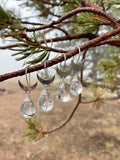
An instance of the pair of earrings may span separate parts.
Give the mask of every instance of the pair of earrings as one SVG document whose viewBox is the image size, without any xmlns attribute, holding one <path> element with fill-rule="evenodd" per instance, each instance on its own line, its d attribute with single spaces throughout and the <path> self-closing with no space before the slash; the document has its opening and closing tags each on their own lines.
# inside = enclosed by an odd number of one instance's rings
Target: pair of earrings
<svg viewBox="0 0 120 160">
<path fill-rule="evenodd" d="M 27 76 L 27 66 L 25 69 L 25 74 L 26 78 L 27 86 L 23 85 L 20 81 L 19 79 L 18 83 L 20 87 L 20 88 L 24 90 L 26 94 L 26 97 L 23 102 L 20 109 L 21 115 L 25 118 L 32 118 L 34 116 L 35 112 L 35 106 L 30 96 L 30 92 L 36 88 L 37 84 L 37 82 L 33 85 L 31 87 L 30 82 L 30 73 L 29 75 L 29 79 Z M 38 108 L 43 112 L 47 112 L 51 110 L 52 110 L 53 106 L 53 102 L 52 98 L 49 93 L 47 89 L 47 85 L 53 82 L 53 81 L 55 77 L 55 75 L 51 78 L 50 79 L 46 68 L 46 63 L 44 63 L 45 72 L 45 76 L 44 79 L 39 76 L 39 74 L 37 74 L 37 77 L 40 83 L 41 82 L 44 86 L 44 90 L 42 91 L 40 96 L 38 100 Z"/>
<path fill-rule="evenodd" d="M 56 71 L 58 75 L 62 78 L 62 82 L 56 93 L 56 97 L 58 101 L 63 102 L 68 102 L 70 99 L 70 95 L 68 91 L 66 90 L 65 79 L 68 75 L 72 75 L 73 76 L 70 86 L 70 93 L 71 91 L 72 95 L 77 96 L 81 93 L 82 93 L 82 85 L 80 81 L 79 73 L 82 68 L 83 68 L 84 62 L 85 61 L 79 62 L 80 56 L 80 49 L 78 46 L 79 52 L 79 56 L 77 60 L 77 63 L 74 62 L 74 56 L 73 59 L 71 62 L 71 65 L 69 69 L 67 65 L 66 67 L 66 57 L 64 53 L 64 58 L 65 62 L 63 67 L 62 68 L 60 63 L 60 68 L 56 67 Z"/>
</svg>

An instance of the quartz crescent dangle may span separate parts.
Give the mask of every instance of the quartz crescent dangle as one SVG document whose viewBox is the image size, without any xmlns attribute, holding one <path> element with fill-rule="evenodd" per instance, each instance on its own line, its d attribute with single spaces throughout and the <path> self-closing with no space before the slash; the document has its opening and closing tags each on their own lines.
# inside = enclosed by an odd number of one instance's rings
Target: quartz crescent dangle
<svg viewBox="0 0 120 160">
<path fill-rule="evenodd" d="M 80 52 L 80 47 L 78 47 L 79 51 L 79 56 L 76 64 L 74 61 L 74 58 L 71 62 L 71 64 L 73 72 L 78 72 L 83 68 L 84 64 L 84 60 L 81 62 L 79 62 L 80 56 L 81 50 Z"/>
<path fill-rule="evenodd" d="M 38 100 L 38 108 L 43 112 L 48 112 L 52 110 L 53 106 L 53 100 L 47 89 L 47 85 L 51 83 L 52 83 L 55 78 L 55 74 L 52 78 L 48 78 L 50 77 L 48 74 L 46 66 L 46 62 L 44 62 L 45 77 L 44 79 L 42 78 L 37 74 L 37 78 L 41 84 L 42 83 L 44 86 L 44 90 L 42 91 Z"/>
<path fill-rule="evenodd" d="M 82 93 L 82 83 L 81 85 L 80 79 L 78 75 L 80 71 L 83 67 L 84 63 L 84 61 L 80 62 L 79 61 L 81 51 L 80 53 L 80 47 L 78 47 L 79 51 L 79 56 L 77 62 L 78 63 L 74 63 L 74 60 L 71 61 L 72 70 L 73 72 L 73 76 L 70 86 L 70 93 L 71 91 L 72 95 L 77 96 Z"/>
<path fill-rule="evenodd" d="M 29 93 L 37 87 L 37 82 L 33 85 L 31 87 L 30 82 L 30 75 L 29 73 L 29 78 L 27 77 L 27 73 L 28 67 L 26 67 L 25 70 L 25 74 L 27 85 L 27 86 L 22 84 L 19 79 L 18 82 L 18 83 L 21 89 L 25 90 L 24 91 Z"/>
<path fill-rule="evenodd" d="M 70 99 L 70 95 L 66 88 L 65 79 L 69 74 L 70 76 L 71 70 L 71 66 L 70 69 L 67 67 L 66 66 L 66 55 L 64 54 L 63 53 L 64 57 L 64 63 L 63 67 L 60 65 L 61 68 L 59 69 L 57 66 L 56 70 L 57 74 L 62 78 L 62 81 L 59 87 L 56 92 L 56 99 L 60 102 L 68 102 Z"/>
<path fill-rule="evenodd" d="M 33 85 L 31 87 L 30 82 L 30 75 L 29 73 L 29 78 L 28 80 L 27 73 L 27 69 L 28 69 L 26 66 L 25 70 L 25 74 L 26 78 L 27 86 L 23 85 L 20 81 L 19 79 L 18 81 L 18 85 L 19 83 L 20 88 L 24 90 L 26 94 L 26 96 L 22 104 L 21 105 L 20 111 L 22 116 L 25 118 L 32 118 L 34 116 L 35 112 L 35 107 L 33 102 L 30 96 L 30 92 L 36 88 L 37 84 L 37 82 Z"/>
</svg>

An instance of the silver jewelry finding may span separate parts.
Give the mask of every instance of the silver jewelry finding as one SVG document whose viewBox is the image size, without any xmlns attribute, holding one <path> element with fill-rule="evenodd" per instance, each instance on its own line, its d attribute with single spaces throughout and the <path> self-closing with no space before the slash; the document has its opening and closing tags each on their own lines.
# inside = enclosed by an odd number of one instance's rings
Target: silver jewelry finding
<svg viewBox="0 0 120 160">
<path fill-rule="evenodd" d="M 49 78 L 49 77 L 46 66 L 46 62 L 44 62 L 45 76 L 44 80 L 43 78 L 41 78 L 37 73 L 37 78 L 41 84 L 42 83 L 43 85 L 47 85 L 51 83 L 52 83 L 55 78 L 55 74 L 52 78 Z"/>
<path fill-rule="evenodd" d="M 74 62 L 74 58 L 71 62 L 71 66 L 74 73 L 78 72 L 82 69 L 84 65 L 84 61 L 79 62 L 81 51 L 80 52 L 80 47 L 78 47 L 79 51 L 79 56 L 77 60 L 77 63 Z"/>
<path fill-rule="evenodd" d="M 21 89 L 22 89 L 26 92 L 26 96 L 22 104 L 21 105 L 20 109 L 21 115 L 25 118 L 32 118 L 34 116 L 35 112 L 35 107 L 33 102 L 30 96 L 30 92 L 34 89 L 35 89 L 37 85 L 37 81 L 34 85 L 30 86 L 30 75 L 29 73 L 29 78 L 28 80 L 27 73 L 27 69 L 28 69 L 26 66 L 25 70 L 25 74 L 26 78 L 27 86 L 23 85 L 20 81 L 19 79 L 18 83 L 19 85 Z"/>
<path fill-rule="evenodd" d="M 64 65 L 62 66 L 60 62 L 60 67 L 59 69 L 57 65 L 56 70 L 56 71 L 58 75 L 62 78 L 66 78 L 69 74 L 70 76 L 71 70 L 71 66 L 69 69 L 67 65 L 66 67 L 66 56 L 64 52 L 63 56 L 64 54 Z"/>
<path fill-rule="evenodd" d="M 21 89 L 22 89 L 26 92 L 30 92 L 29 93 L 36 88 L 37 84 L 37 81 L 34 85 L 30 86 L 30 73 L 29 76 L 29 80 L 27 76 L 27 71 L 28 67 L 26 67 L 25 70 L 25 74 L 27 85 L 28 86 L 23 85 L 20 81 L 19 79 L 18 82 L 18 83 Z"/>
</svg>

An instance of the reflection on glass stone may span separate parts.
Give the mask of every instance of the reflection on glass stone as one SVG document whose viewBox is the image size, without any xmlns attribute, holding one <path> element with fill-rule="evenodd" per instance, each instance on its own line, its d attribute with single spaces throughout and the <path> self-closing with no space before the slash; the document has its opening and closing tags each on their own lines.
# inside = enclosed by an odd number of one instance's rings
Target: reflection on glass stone
<svg viewBox="0 0 120 160">
<path fill-rule="evenodd" d="M 48 112 L 52 110 L 53 106 L 53 101 L 48 91 L 47 92 L 47 87 L 45 86 L 43 91 L 42 91 L 40 96 L 38 100 L 38 108 L 43 112 Z"/>
<path fill-rule="evenodd" d="M 65 87 L 65 83 L 64 80 L 63 80 L 59 88 L 57 89 L 56 94 L 56 99 L 60 102 L 68 102 L 70 99 L 70 95 L 67 91 Z"/>
<path fill-rule="evenodd" d="M 77 96 L 82 93 L 82 85 L 77 74 L 76 74 L 73 79 L 70 86 L 70 92 L 75 96 Z"/>
<path fill-rule="evenodd" d="M 21 113 L 21 115 L 25 118 L 31 118 L 35 113 L 35 107 L 32 100 L 31 99 L 28 93 L 22 104 L 20 109 Z"/>
</svg>

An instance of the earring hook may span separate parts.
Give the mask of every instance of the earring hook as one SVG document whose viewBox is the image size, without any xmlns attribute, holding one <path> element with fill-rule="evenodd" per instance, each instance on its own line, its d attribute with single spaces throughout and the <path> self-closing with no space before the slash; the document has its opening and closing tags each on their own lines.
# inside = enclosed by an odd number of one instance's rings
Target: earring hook
<svg viewBox="0 0 120 160">
<path fill-rule="evenodd" d="M 44 63 L 45 75 L 47 79 L 48 77 L 48 72 L 46 66 L 46 60 Z"/>
<path fill-rule="evenodd" d="M 65 53 L 62 53 L 62 54 L 64 57 L 64 67 L 65 69 L 66 61 L 66 57 Z M 60 62 L 60 66 L 61 68 L 61 64 Z"/>
<path fill-rule="evenodd" d="M 66 57 L 65 53 L 63 53 L 64 59 L 65 63 L 64 61 L 64 67 L 66 64 Z"/>
<path fill-rule="evenodd" d="M 77 64 L 78 63 L 81 55 L 81 51 L 80 46 L 77 47 L 79 51 L 79 56 L 77 60 Z"/>
<path fill-rule="evenodd" d="M 29 66 L 26 66 L 25 69 L 25 74 L 27 85 L 28 86 L 30 86 L 30 72 L 29 74 L 29 78 L 27 75 L 28 73 L 27 73 Z"/>
</svg>

